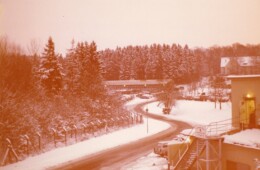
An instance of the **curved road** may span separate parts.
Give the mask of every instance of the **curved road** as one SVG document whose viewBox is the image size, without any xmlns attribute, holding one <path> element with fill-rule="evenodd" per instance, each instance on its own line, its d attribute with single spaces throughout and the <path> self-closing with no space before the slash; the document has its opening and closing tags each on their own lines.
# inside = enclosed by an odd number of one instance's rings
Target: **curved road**
<svg viewBox="0 0 260 170">
<path fill-rule="evenodd" d="M 148 103 L 143 103 L 143 104 L 135 106 L 129 109 L 133 110 L 138 113 L 140 113 L 154 119 L 160 120 L 168 123 L 172 126 L 166 130 L 156 134 L 140 140 L 119 146 L 103 151 L 83 157 L 79 159 L 68 162 L 60 166 L 53 167 L 49 169 L 62 170 L 101 170 L 99 169 L 105 170 L 120 169 L 124 165 L 129 163 L 151 152 L 158 141 L 171 139 L 177 135 L 181 131 L 184 129 L 191 128 L 189 124 L 182 122 L 169 119 L 163 116 L 151 114 L 147 113 L 142 110 L 142 107 Z"/>
</svg>

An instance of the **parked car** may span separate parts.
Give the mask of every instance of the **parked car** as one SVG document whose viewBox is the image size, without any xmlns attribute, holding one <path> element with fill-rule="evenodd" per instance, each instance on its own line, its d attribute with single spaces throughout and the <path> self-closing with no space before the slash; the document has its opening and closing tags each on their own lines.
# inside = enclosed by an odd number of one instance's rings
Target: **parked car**
<svg viewBox="0 0 260 170">
<path fill-rule="evenodd" d="M 171 141 L 161 141 L 159 142 L 158 142 L 156 146 L 154 148 L 154 153 L 159 155 L 162 156 L 167 156 L 168 152 L 168 143 Z"/>
<path fill-rule="evenodd" d="M 199 98 L 200 101 L 207 101 L 208 100 L 208 96 L 204 93 L 202 93 Z"/>
<path fill-rule="evenodd" d="M 163 113 L 166 114 L 170 114 L 171 109 L 167 107 L 166 107 L 164 108 L 163 109 Z"/>
</svg>

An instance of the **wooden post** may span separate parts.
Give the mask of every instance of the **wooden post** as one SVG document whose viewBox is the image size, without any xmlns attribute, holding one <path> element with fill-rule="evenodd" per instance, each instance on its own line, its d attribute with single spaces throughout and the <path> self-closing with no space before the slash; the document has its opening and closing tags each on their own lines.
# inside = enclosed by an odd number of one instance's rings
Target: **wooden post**
<svg viewBox="0 0 260 170">
<path fill-rule="evenodd" d="M 76 125 L 72 126 L 74 127 L 75 139 L 77 143 L 77 126 Z"/>
<path fill-rule="evenodd" d="M 86 133 L 86 126 L 83 122 L 82 127 L 83 125 L 83 132 L 85 136 Z"/>
<path fill-rule="evenodd" d="M 56 131 L 53 127 L 52 129 L 53 133 L 54 145 L 56 148 Z"/>
<path fill-rule="evenodd" d="M 67 129 L 64 127 L 63 126 L 64 134 L 65 139 L 64 140 L 66 146 L 67 144 Z"/>
<path fill-rule="evenodd" d="M 40 152 L 41 149 L 41 136 L 39 132 L 37 132 L 38 140 L 38 146 Z"/>
<path fill-rule="evenodd" d="M 11 152 L 13 154 L 16 160 L 16 162 L 19 160 L 18 156 L 14 150 L 12 146 L 12 144 L 10 140 L 11 139 L 6 138 L 6 140 L 8 147 L 4 155 L 3 160 L 1 164 L 1 165 L 5 165 L 5 164 L 7 157 L 8 156 L 11 160 Z"/>
<path fill-rule="evenodd" d="M 24 135 L 24 137 L 26 140 L 26 148 L 27 156 L 29 156 L 29 139 L 28 135 Z"/>
</svg>

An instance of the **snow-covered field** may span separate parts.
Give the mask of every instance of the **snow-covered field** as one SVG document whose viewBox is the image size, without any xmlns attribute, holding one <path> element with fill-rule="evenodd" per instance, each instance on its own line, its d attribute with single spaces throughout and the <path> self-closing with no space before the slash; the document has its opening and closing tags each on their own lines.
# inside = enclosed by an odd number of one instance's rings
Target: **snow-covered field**
<svg viewBox="0 0 260 170">
<path fill-rule="evenodd" d="M 117 131 L 101 136 L 84 141 L 80 142 L 76 144 L 65 147 L 61 147 L 39 155 L 30 157 L 22 161 L 2 167 L 0 167 L 0 170 L 38 170 L 45 169 L 49 167 L 57 165 L 88 155 L 104 150 L 118 146 L 127 143 L 155 134 L 164 130 L 170 127 L 170 125 L 166 123 L 152 119 L 148 119 L 149 128 L 149 132 L 147 134 L 147 120 L 143 124 L 139 124 L 135 126 Z M 128 103 L 127 102 L 127 106 L 148 101 L 148 100 L 136 98 Z"/>
<path fill-rule="evenodd" d="M 171 111 L 170 115 L 164 115 L 171 118 L 175 120 L 178 120 L 188 122 L 194 125 L 206 125 L 210 123 L 229 119 L 231 118 L 231 104 L 230 102 L 222 103 L 222 109 L 219 108 L 219 103 L 217 103 L 217 107 L 215 109 L 215 105 L 214 102 L 188 101 L 190 100 L 180 100 L 176 102 L 176 106 L 173 107 Z M 149 104 L 144 108 L 148 108 L 150 113 L 163 115 L 163 111 L 162 110 L 164 106 L 158 102 L 154 102 Z"/>
</svg>

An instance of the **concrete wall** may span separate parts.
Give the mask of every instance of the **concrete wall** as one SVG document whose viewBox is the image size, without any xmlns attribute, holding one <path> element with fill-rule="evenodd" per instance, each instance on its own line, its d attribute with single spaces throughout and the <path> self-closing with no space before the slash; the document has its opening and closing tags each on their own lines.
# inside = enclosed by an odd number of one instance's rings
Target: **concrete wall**
<svg viewBox="0 0 260 170">
<path fill-rule="evenodd" d="M 235 164 L 237 170 L 238 169 L 242 169 L 246 170 L 249 169 L 254 170 L 256 166 L 254 159 L 256 158 L 260 159 L 260 149 L 256 149 L 250 148 L 245 147 L 231 144 L 223 143 L 222 148 L 222 162 L 223 160 L 222 166 L 223 170 L 234 169 L 235 169 L 233 165 L 233 167 L 231 167 L 232 165 L 230 164 Z"/>
<path fill-rule="evenodd" d="M 240 113 L 241 100 L 242 102 L 243 100 L 243 98 L 248 94 L 254 97 L 255 97 L 256 105 L 256 120 L 259 120 L 260 118 L 260 77 L 242 77 L 240 78 L 231 78 L 232 83 L 231 84 L 232 94 L 231 92 L 232 110 L 232 117 L 234 118 L 239 117 Z M 238 126 L 237 122 L 233 122 L 233 126 Z"/>
</svg>

